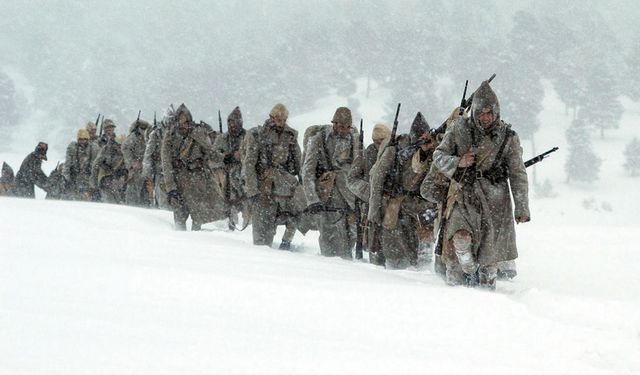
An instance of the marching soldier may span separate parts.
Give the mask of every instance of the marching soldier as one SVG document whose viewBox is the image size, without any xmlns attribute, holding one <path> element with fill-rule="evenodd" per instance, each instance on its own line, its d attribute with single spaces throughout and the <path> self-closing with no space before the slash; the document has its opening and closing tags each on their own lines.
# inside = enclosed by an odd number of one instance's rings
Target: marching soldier
<svg viewBox="0 0 640 375">
<path fill-rule="evenodd" d="M 166 130 L 173 127 L 177 121 L 174 108 L 170 106 L 160 122 L 153 127 L 149 135 L 144 154 L 142 174 L 145 181 L 145 185 L 149 197 L 153 197 L 152 205 L 156 205 L 160 208 L 165 209 L 170 209 L 166 196 L 167 191 L 164 187 L 164 180 L 162 172 L 161 159 L 161 149 L 163 136 Z"/>
<path fill-rule="evenodd" d="M 241 175 L 242 163 L 241 165 L 242 157 L 240 150 L 240 146 L 243 141 L 246 132 L 243 127 L 242 115 L 239 107 L 236 107 L 229 115 L 227 119 L 227 124 L 228 132 L 218 135 L 214 144 L 216 166 L 215 175 L 218 182 L 220 195 L 223 197 L 225 206 L 225 214 L 229 220 L 229 228 L 232 230 L 236 229 L 237 216 L 236 212 L 243 212 L 243 220 L 247 222 L 248 217 L 248 212 L 245 208 L 245 198 L 243 188 L 243 180 Z"/>
<path fill-rule="evenodd" d="M 366 148 L 363 154 L 356 157 L 348 176 L 348 185 L 350 190 L 364 202 L 361 208 L 361 212 L 363 216 L 363 222 L 367 221 L 368 204 L 370 193 L 370 171 L 376 161 L 381 144 L 389 139 L 392 131 L 384 124 L 376 124 L 373 129 L 372 136 L 373 143 Z M 378 223 L 371 222 L 367 224 L 366 233 L 366 243 L 369 254 L 369 259 L 371 263 L 378 265 L 384 266 L 385 262 L 384 255 L 382 249 L 381 231 L 382 229 Z"/>
<path fill-rule="evenodd" d="M 359 146 L 357 130 L 352 126 L 351 111 L 345 107 L 339 107 L 334 114 L 332 121 L 333 126 L 328 126 L 309 139 L 303 167 L 303 184 L 309 212 L 318 214 L 320 235 L 319 240 L 321 254 L 325 256 L 339 256 L 346 259 L 352 259 L 352 249 L 355 242 L 355 196 L 347 187 L 347 175 L 355 158 L 359 153 Z"/>
<path fill-rule="evenodd" d="M 166 129 L 163 139 L 161 153 L 161 160 L 168 201 L 173 210 L 176 230 L 186 230 L 186 221 L 190 216 L 192 220 L 192 230 L 197 231 L 201 229 L 202 224 L 223 219 L 222 204 L 217 198 L 210 164 L 214 156 L 213 146 L 207 130 L 199 124 L 195 124 L 188 108 L 183 103 L 176 111 L 177 125 L 170 129 Z"/>
<path fill-rule="evenodd" d="M 115 125 L 111 119 L 105 119 L 103 124 L 104 126 L 104 135 L 100 140 L 105 142 L 98 154 L 92 166 L 91 181 L 91 186 L 94 196 L 100 196 L 100 200 L 105 203 L 120 204 L 124 202 L 124 191 L 127 175 L 127 171 L 125 165 L 120 143 L 118 143 L 115 137 Z"/>
<path fill-rule="evenodd" d="M 13 196 L 28 198 L 35 198 L 35 185 L 46 191 L 48 190 L 47 177 L 41 167 L 42 161 L 48 160 L 46 155 L 48 148 L 48 144 L 44 142 L 39 142 L 34 151 L 29 154 L 23 161 L 20 168 L 17 173 L 14 181 L 13 192 Z"/>
<path fill-rule="evenodd" d="M 447 222 L 445 240 L 450 242 L 453 251 L 446 253 L 446 246 L 442 255 L 446 265 L 446 279 L 449 284 L 479 285 L 490 290 L 495 289 L 499 262 L 513 260 L 517 257 L 514 218 L 516 223 L 528 222 L 530 218 L 528 203 L 528 180 L 522 157 L 522 151 L 517 134 L 500 119 L 500 107 L 498 99 L 488 82 L 484 81 L 475 93 L 468 118 L 462 118 L 452 129 L 448 131 L 434 153 L 434 164 L 445 176 L 452 179 L 447 198 Z"/>
<path fill-rule="evenodd" d="M 146 132 L 150 128 L 150 124 L 146 121 L 138 119 L 130 127 L 130 133 L 124 141 L 121 146 L 126 168 L 128 172 L 128 178 L 125 196 L 125 201 L 127 205 L 136 206 L 148 206 L 149 203 L 148 194 L 145 183 L 145 179 L 142 173 L 144 156 L 146 144 Z"/>
<path fill-rule="evenodd" d="M 99 150 L 97 144 L 91 143 L 90 134 L 86 129 L 79 129 L 77 133 L 77 139 L 69 144 L 67 148 L 65 161 L 62 167 L 62 175 L 65 181 L 65 190 L 67 191 L 69 199 L 87 201 L 91 199 L 91 178 L 92 166 L 98 155 Z"/>
<path fill-rule="evenodd" d="M 299 182 L 301 151 L 297 140 L 298 132 L 287 125 L 287 121 L 289 113 L 286 107 L 279 103 L 274 106 L 263 126 L 253 131 L 247 140 L 243 174 L 245 178 L 245 191 L 247 196 L 253 203 L 252 227 L 254 244 L 271 246 L 277 225 L 286 221 L 296 214 L 297 210 L 293 197 Z"/>
<path fill-rule="evenodd" d="M 372 209 L 383 214 L 369 217 L 382 225 L 382 243 L 385 259 L 385 267 L 392 269 L 402 269 L 412 266 L 422 267 L 431 260 L 431 245 L 433 241 L 433 220 L 435 216 L 435 207 L 420 196 L 420 186 L 429 169 L 432 160 L 433 144 L 428 124 L 421 113 L 419 112 L 413 122 L 410 131 L 408 140 L 387 146 L 373 168 L 371 183 L 376 185 L 375 194 L 382 194 L 382 196 L 371 200 Z"/>
</svg>

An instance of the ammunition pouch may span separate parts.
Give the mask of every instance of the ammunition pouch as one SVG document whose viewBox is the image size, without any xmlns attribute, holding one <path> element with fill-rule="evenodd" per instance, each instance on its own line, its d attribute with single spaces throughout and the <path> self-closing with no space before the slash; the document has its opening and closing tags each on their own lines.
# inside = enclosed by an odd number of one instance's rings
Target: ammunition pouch
<svg viewBox="0 0 640 375">
<path fill-rule="evenodd" d="M 327 171 L 322 174 L 318 179 L 318 196 L 322 202 L 326 202 L 328 201 L 332 191 L 335 185 L 336 175 L 336 171 Z"/>
</svg>

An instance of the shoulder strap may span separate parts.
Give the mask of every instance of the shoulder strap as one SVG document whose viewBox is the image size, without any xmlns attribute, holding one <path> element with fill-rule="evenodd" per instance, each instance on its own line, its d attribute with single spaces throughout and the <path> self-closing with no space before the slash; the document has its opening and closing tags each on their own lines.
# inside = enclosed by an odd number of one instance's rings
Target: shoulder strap
<svg viewBox="0 0 640 375">
<path fill-rule="evenodd" d="M 505 136 L 502 143 L 501 144 L 497 154 L 490 168 L 491 169 L 496 168 L 500 163 L 504 149 L 507 143 L 511 136 L 512 136 L 516 133 L 511 129 L 510 125 L 506 124 Z"/>
</svg>

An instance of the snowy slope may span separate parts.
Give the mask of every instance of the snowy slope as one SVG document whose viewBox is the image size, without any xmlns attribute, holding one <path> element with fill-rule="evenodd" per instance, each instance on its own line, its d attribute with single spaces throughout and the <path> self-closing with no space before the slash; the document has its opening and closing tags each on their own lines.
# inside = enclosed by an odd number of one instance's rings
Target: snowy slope
<svg viewBox="0 0 640 375">
<path fill-rule="evenodd" d="M 556 145 L 561 149 L 536 167 L 538 181 L 550 179 L 556 196 L 539 200 L 531 191 L 532 222 L 517 226 L 519 253 L 517 278 L 511 282 L 499 282 L 496 294 L 447 286 L 431 271 L 389 271 L 364 263 L 318 257 L 317 234 L 295 235 L 295 253 L 251 246 L 251 231 L 229 233 L 224 223 L 208 224 L 203 232 L 173 232 L 170 212 L 100 204 L 0 198 L 0 374 L 333 374 L 468 373 L 481 374 L 640 374 L 640 253 L 636 238 L 640 225 L 640 201 L 636 199 L 639 180 L 624 175 L 622 152 L 640 120 L 640 104 L 627 102 L 620 129 L 609 133 L 606 140 L 593 139 L 596 152 L 603 160 L 599 181 L 589 186 L 565 184 L 563 171 L 567 148 L 564 133 L 571 121 L 549 87 L 540 131 L 536 135 L 537 153 Z M 299 129 L 310 123 L 324 123 L 339 103 L 329 97 L 316 111 L 291 119 Z M 22 158 L 29 152 L 29 148 L 0 156 L 17 169 Z M 362 102 L 361 113 L 379 113 L 379 99 Z M 45 170 L 53 168 L 60 155 L 51 152 Z M 534 156 L 525 143 L 525 158 Z"/>
</svg>

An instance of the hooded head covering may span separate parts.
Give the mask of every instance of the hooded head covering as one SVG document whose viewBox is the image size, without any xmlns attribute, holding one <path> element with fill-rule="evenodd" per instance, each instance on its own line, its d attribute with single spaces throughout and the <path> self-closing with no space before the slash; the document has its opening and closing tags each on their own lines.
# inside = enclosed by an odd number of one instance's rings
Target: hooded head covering
<svg viewBox="0 0 640 375">
<path fill-rule="evenodd" d="M 5 183 L 12 183 L 14 179 L 14 173 L 11 167 L 5 162 L 3 162 L 1 175 L 0 178 L 0 182 Z"/>
<path fill-rule="evenodd" d="M 186 116 L 187 119 L 189 123 L 193 123 L 193 118 L 191 113 L 184 103 L 182 103 L 177 109 L 175 112 L 176 120 L 177 118 L 178 122 L 181 116 Z"/>
<path fill-rule="evenodd" d="M 418 112 L 412 123 L 410 130 L 410 138 L 412 143 L 418 142 L 418 138 L 431 129 L 429 125 L 424 117 L 421 112 Z"/>
<path fill-rule="evenodd" d="M 494 124 L 499 120 L 500 110 L 499 102 L 497 96 L 490 86 L 488 81 L 483 81 L 480 86 L 473 95 L 473 99 L 471 109 L 471 115 L 475 123 L 480 126 L 478 119 L 481 112 L 483 108 L 488 107 L 492 109 L 494 116 Z"/>
<path fill-rule="evenodd" d="M 374 126 L 372 133 L 372 139 L 374 142 L 379 141 L 383 141 L 386 139 L 390 138 L 391 134 L 391 129 L 387 126 L 385 124 L 379 123 Z"/>
<path fill-rule="evenodd" d="M 48 144 L 44 142 L 39 142 L 35 149 L 35 154 L 39 156 L 42 159 L 46 161 L 47 159 L 46 155 L 48 148 Z"/>
<path fill-rule="evenodd" d="M 94 130 L 95 131 L 97 129 L 96 124 L 90 121 L 86 124 L 85 130 L 86 129 L 88 131 Z"/>
<path fill-rule="evenodd" d="M 90 136 L 89 132 L 85 129 L 79 129 L 77 132 L 77 139 L 78 141 L 82 139 L 89 140 L 90 140 Z"/>
<path fill-rule="evenodd" d="M 352 117 L 350 109 L 346 107 L 340 107 L 338 108 L 337 108 L 335 113 L 331 122 L 335 124 L 335 123 L 339 123 L 344 124 L 350 126 L 352 125 Z"/>
<path fill-rule="evenodd" d="M 176 114 L 176 110 L 174 108 L 172 103 L 165 111 L 161 120 L 159 124 L 163 127 L 166 126 L 175 124 L 177 120 Z"/>
<path fill-rule="evenodd" d="M 243 121 L 241 112 L 239 107 L 237 105 L 232 112 L 229 115 L 227 119 L 227 124 L 229 127 L 232 123 L 240 129 L 243 127 Z"/>
<path fill-rule="evenodd" d="M 274 118 L 278 118 L 280 119 L 287 120 L 289 115 L 289 112 L 285 105 L 279 103 L 274 106 L 270 112 L 270 116 Z"/>
</svg>

